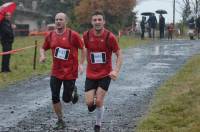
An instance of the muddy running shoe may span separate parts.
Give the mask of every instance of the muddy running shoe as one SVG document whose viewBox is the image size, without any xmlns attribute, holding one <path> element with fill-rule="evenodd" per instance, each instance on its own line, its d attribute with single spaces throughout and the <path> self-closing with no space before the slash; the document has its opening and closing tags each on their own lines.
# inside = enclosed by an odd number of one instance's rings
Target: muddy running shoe
<svg viewBox="0 0 200 132">
<path fill-rule="evenodd" d="M 96 108 L 96 105 L 95 104 L 91 106 L 88 106 L 88 110 L 89 112 L 93 112 Z"/>
<path fill-rule="evenodd" d="M 94 132 L 100 132 L 100 126 L 99 125 L 95 125 L 94 128 Z"/>
<path fill-rule="evenodd" d="M 77 90 L 77 86 L 74 86 L 74 89 L 72 95 L 72 103 L 74 104 L 78 102 L 78 98 L 79 98 Z"/>
<path fill-rule="evenodd" d="M 66 126 L 65 127 L 65 122 L 62 120 L 58 120 L 56 123 L 54 128 L 52 129 L 56 130 L 60 130 L 65 128 Z"/>
</svg>

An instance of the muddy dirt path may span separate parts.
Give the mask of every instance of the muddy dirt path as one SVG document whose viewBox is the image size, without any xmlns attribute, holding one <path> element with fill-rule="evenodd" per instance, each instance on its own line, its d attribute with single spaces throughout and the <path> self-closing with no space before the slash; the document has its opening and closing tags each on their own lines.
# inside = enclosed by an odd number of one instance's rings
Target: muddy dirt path
<svg viewBox="0 0 200 132">
<path fill-rule="evenodd" d="M 162 40 L 164 41 L 159 41 L 153 44 L 144 45 L 133 49 L 124 50 L 124 62 L 119 79 L 112 82 L 105 102 L 105 112 L 102 130 L 102 132 L 133 132 L 137 122 L 140 118 L 147 111 L 150 100 L 155 90 L 165 80 L 176 73 L 176 72 L 186 61 L 191 56 L 196 53 L 200 53 L 200 45 L 198 41 L 190 41 L 184 40 L 168 41 Z M 55 115 L 52 109 L 50 95 L 49 80 L 49 76 L 43 76 L 30 79 L 11 86 L 5 90 L 0 90 L 0 131 L 2 132 L 6 131 L 13 132 L 53 132 L 52 127 L 56 121 Z M 65 118 L 64 119 L 67 123 L 67 128 L 62 132 L 92 132 L 95 121 L 95 113 L 88 113 L 87 108 L 84 103 L 84 85 L 85 75 L 81 75 L 77 81 L 78 90 L 80 95 L 80 99 L 78 103 L 74 105 L 72 104 L 63 104 L 64 114 Z"/>
</svg>

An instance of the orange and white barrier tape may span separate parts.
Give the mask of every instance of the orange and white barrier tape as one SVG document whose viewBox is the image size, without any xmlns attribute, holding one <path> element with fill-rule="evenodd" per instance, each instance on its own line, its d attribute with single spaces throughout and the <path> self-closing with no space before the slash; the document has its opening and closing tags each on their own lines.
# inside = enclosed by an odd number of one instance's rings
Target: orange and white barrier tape
<svg viewBox="0 0 200 132">
<path fill-rule="evenodd" d="M 27 49 L 31 48 L 36 47 L 34 44 L 34 46 L 30 46 L 26 47 L 13 50 L 12 50 L 5 52 L 0 52 L 0 56 L 1 55 L 14 54 L 14 53 Z"/>
</svg>

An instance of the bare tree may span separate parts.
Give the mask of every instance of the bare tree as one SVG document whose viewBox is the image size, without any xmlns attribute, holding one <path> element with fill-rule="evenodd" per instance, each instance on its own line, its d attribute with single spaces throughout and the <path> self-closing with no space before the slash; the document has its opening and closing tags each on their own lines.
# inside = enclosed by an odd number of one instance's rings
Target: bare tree
<svg viewBox="0 0 200 132">
<path fill-rule="evenodd" d="M 176 4 L 179 5 L 180 9 L 181 10 L 178 10 L 179 13 L 181 13 L 183 23 L 185 23 L 185 25 L 190 16 L 192 12 L 191 7 L 191 0 L 184 0 L 178 1 L 176 0 Z M 177 9 L 175 10 L 177 11 Z"/>
<path fill-rule="evenodd" d="M 200 15 L 199 12 L 200 14 L 200 7 L 199 9 L 200 5 L 200 0 L 183 0 L 175 2 L 180 5 L 182 14 L 182 17 L 184 22 L 190 18 L 190 16 L 197 17 Z"/>
</svg>

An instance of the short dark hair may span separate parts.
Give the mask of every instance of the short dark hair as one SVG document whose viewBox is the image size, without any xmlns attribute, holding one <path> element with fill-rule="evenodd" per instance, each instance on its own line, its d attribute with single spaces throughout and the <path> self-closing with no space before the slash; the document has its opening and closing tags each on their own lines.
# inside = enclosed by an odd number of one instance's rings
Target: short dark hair
<svg viewBox="0 0 200 132">
<path fill-rule="evenodd" d="M 105 16 L 102 10 L 95 10 L 92 14 L 92 16 L 98 15 L 102 15 L 105 20 Z"/>
</svg>

